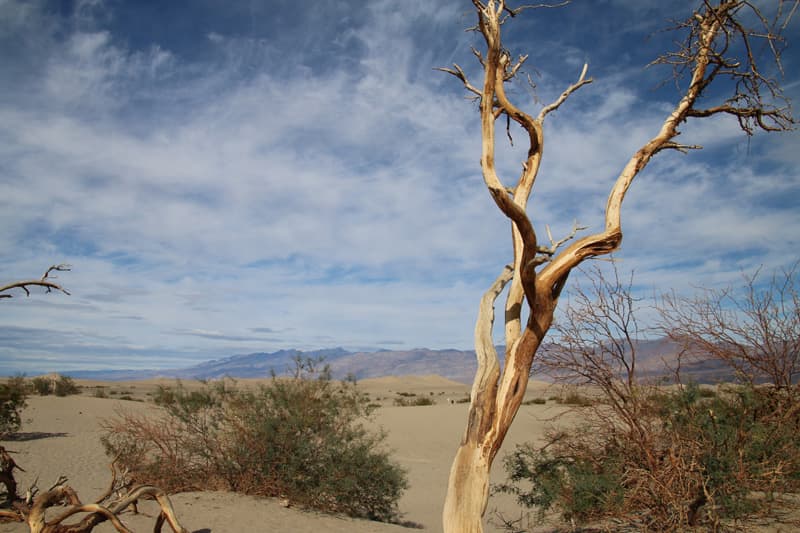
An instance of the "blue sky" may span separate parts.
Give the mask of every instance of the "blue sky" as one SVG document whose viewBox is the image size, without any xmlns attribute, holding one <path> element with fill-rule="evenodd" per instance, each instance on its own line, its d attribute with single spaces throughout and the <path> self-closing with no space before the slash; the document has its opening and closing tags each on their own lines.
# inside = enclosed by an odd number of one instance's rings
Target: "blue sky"
<svg viewBox="0 0 800 533">
<path fill-rule="evenodd" d="M 479 37 L 463 30 L 475 22 L 467 0 L 187 1 L 0 1 L 0 7 L 0 282 L 40 276 L 51 263 L 70 263 L 74 269 L 59 278 L 73 295 L 40 294 L 0 301 L 0 373 L 99 368 L 170 368 L 234 354 L 288 348 L 470 348 L 478 299 L 510 257 L 509 226 L 487 195 L 480 176 L 478 115 L 456 79 L 432 69 L 457 62 L 477 79 L 476 63 L 469 50 Z M 521 83 L 511 93 L 533 113 L 576 79 L 585 61 L 595 82 L 577 92 L 546 124 L 545 159 L 528 211 L 540 231 L 548 223 L 556 236 L 568 233 L 574 219 L 593 228 L 601 226 L 606 194 L 628 157 L 655 132 L 678 95 L 666 69 L 645 68 L 674 38 L 658 31 L 690 12 L 692 3 L 643 0 L 577 1 L 563 9 L 530 11 L 509 25 L 506 44 L 515 53 L 529 52 L 528 71 L 537 84 L 535 95 Z M 680 141 L 706 147 L 701 153 L 659 155 L 634 184 L 624 207 L 620 269 L 636 271 L 637 290 L 646 295 L 739 283 L 742 272 L 787 267 L 798 258 L 800 179 L 797 133 L 745 137 L 729 119 L 687 123 Z M 784 52 L 785 88 L 795 99 L 800 93 L 800 38 Z M 521 143 L 500 149 L 499 168 L 508 183 L 517 178 Z M 800 17 L 794 17 L 786 33 L 800 35 Z"/>
</svg>

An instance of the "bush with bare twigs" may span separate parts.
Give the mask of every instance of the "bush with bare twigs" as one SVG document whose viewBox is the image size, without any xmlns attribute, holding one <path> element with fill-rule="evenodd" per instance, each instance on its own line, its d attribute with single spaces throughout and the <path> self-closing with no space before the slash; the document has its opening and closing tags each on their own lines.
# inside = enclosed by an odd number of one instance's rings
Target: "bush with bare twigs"
<svg viewBox="0 0 800 533">
<path fill-rule="evenodd" d="M 327 367 L 319 369 L 319 361 L 298 359 L 293 378 L 273 377 L 272 381 L 255 392 L 236 389 L 227 382 L 217 382 L 201 390 L 189 391 L 182 387 L 156 394 L 164 406 L 163 414 L 154 417 L 124 413 L 105 423 L 104 442 L 110 454 L 115 455 L 137 481 L 156 484 L 172 491 L 218 489 L 282 498 L 296 504 L 320 510 L 376 520 L 393 521 L 399 519 L 397 502 L 407 484 L 404 471 L 390 460 L 383 446 L 383 436 L 369 432 L 362 424 L 370 409 L 367 398 L 360 393 L 353 382 L 334 383 Z"/>
<path fill-rule="evenodd" d="M 515 494 L 523 507 L 538 509 L 540 518 L 548 510 L 559 509 L 564 519 L 578 524 L 610 517 L 636 521 L 637 527 L 654 530 L 680 530 L 702 524 L 716 529 L 727 520 L 740 520 L 754 515 L 775 516 L 782 495 L 800 490 L 800 398 L 797 384 L 790 379 L 758 386 L 752 378 L 711 389 L 691 383 L 661 386 L 646 383 L 637 376 L 637 348 L 639 331 L 635 318 L 636 301 L 631 297 L 630 284 L 622 282 L 615 271 L 611 280 L 596 269 L 590 290 L 577 289 L 563 319 L 557 325 L 557 340 L 546 352 L 538 364 L 560 380 L 590 386 L 602 393 L 597 403 L 581 406 L 584 422 L 577 428 L 550 432 L 545 447 L 523 446 L 505 458 L 509 481 L 494 490 Z M 761 301 L 772 305 L 741 304 L 728 308 L 756 312 L 725 315 L 730 319 L 760 322 L 764 336 L 775 333 L 762 325 L 776 322 L 776 305 L 788 315 L 800 312 L 794 286 L 795 269 L 754 294 L 756 285 L 750 277 L 748 302 Z M 800 338 L 800 326 L 793 331 L 779 330 L 788 337 L 739 337 L 738 351 L 711 351 L 703 352 L 706 358 L 717 358 L 735 368 L 747 364 L 755 368 L 785 368 L 787 373 L 793 372 L 791 364 L 777 365 L 775 359 L 786 359 L 786 339 Z M 719 321 L 703 324 L 696 319 L 694 329 L 682 333 L 718 332 Z M 697 358 L 698 338 L 690 341 L 683 337 Z M 700 309 L 721 308 L 706 301 Z M 681 307 L 678 317 L 687 317 L 689 312 Z M 678 320 L 670 324 L 679 327 L 686 323 Z M 674 298 L 668 311 L 676 311 Z M 771 343 L 773 351 L 763 348 Z"/>
</svg>

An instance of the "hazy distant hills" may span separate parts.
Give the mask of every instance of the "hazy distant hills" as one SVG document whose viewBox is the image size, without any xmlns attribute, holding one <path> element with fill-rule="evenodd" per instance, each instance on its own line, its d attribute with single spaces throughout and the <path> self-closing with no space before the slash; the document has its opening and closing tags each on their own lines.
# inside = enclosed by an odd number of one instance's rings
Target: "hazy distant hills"
<svg viewBox="0 0 800 533">
<path fill-rule="evenodd" d="M 295 357 L 323 358 L 326 364 L 330 365 L 334 378 L 343 378 L 350 375 L 360 379 L 389 376 L 422 375 L 436 374 L 446 378 L 467 383 L 471 382 L 477 367 L 475 351 L 417 349 L 406 351 L 383 350 L 372 352 L 352 352 L 338 348 L 310 351 L 284 350 L 268 353 L 262 352 L 238 355 L 209 361 L 185 368 L 153 371 L 125 370 L 91 371 L 73 371 L 68 373 L 71 377 L 104 380 L 133 380 L 160 377 L 171 377 L 185 379 L 212 379 L 224 377 L 243 378 L 269 377 L 273 374 L 283 375 L 293 368 Z"/>
<path fill-rule="evenodd" d="M 294 359 L 299 356 L 312 358 L 323 357 L 330 366 L 335 379 L 351 375 L 359 379 L 393 376 L 424 375 L 435 374 L 448 379 L 470 384 L 477 368 L 475 352 L 451 349 L 433 350 L 422 348 L 404 351 L 386 350 L 371 352 L 351 352 L 338 347 L 314 351 L 284 350 L 268 353 L 262 352 L 238 355 L 209 361 L 185 368 L 153 371 L 125 370 L 90 371 L 69 371 L 71 377 L 104 380 L 133 380 L 160 377 L 171 377 L 185 379 L 213 379 L 227 376 L 235 378 L 251 378 L 268 377 L 273 373 L 283 376 L 292 367 Z M 671 376 L 679 348 L 667 339 L 654 340 L 640 341 L 637 347 L 637 367 L 641 377 Z M 713 383 L 730 380 L 733 376 L 728 369 L 715 361 L 706 361 L 699 363 L 684 362 L 681 366 L 681 373 L 684 380 L 690 378 L 701 383 Z M 537 379 L 548 379 L 537 375 Z"/>
</svg>

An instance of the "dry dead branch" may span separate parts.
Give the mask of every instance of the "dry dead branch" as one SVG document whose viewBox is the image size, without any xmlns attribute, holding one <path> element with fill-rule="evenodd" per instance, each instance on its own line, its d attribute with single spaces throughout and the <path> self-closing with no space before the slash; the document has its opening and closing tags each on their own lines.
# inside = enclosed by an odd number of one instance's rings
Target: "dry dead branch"
<svg viewBox="0 0 800 533">
<path fill-rule="evenodd" d="M 108 521 L 121 533 L 131 533 L 120 519 L 120 515 L 130 507 L 136 512 L 137 501 L 144 499 L 155 500 L 161 510 L 154 524 L 154 532 L 160 532 L 164 523 L 168 524 L 175 533 L 189 533 L 177 519 L 171 501 L 165 492 L 157 487 L 144 485 L 131 488 L 122 494 L 129 484 L 117 470 L 115 461 L 111 463 L 112 479 L 109 487 L 105 493 L 93 503 L 84 504 L 74 490 L 67 483 L 67 479 L 62 476 L 45 492 L 39 494 L 34 485 L 29 491 L 30 497 L 23 500 L 16 494 L 16 483 L 13 477 L 13 469 L 20 469 L 6 450 L 0 445 L 0 482 L 5 482 L 12 510 L 0 512 L 0 518 L 27 523 L 31 533 L 88 533 L 101 523 Z M 65 523 L 66 520 L 77 515 L 85 515 L 78 523 Z M 47 512 L 65 506 L 48 519 Z"/>
<path fill-rule="evenodd" d="M 71 266 L 66 264 L 51 265 L 41 278 L 32 280 L 25 280 L 13 282 L 0 287 L 0 299 L 10 298 L 14 296 L 8 292 L 14 289 L 21 289 L 25 292 L 26 296 L 30 296 L 30 292 L 29 287 L 36 286 L 44 287 L 46 292 L 59 291 L 70 296 L 70 293 L 58 283 L 52 280 L 56 279 L 56 276 L 50 274 L 54 272 L 62 272 L 71 270 Z"/>
<path fill-rule="evenodd" d="M 677 84 L 687 78 L 677 102 L 653 136 L 631 156 L 609 191 L 602 231 L 576 239 L 574 234 L 548 247 L 540 246 L 527 206 L 540 167 L 544 143 L 544 120 L 580 89 L 591 83 L 587 66 L 554 102 L 543 106 L 537 114 L 529 114 L 509 98 L 504 87 L 515 79 L 528 56 L 521 55 L 515 61 L 501 41 L 502 26 L 523 11 L 557 4 L 510 7 L 505 0 L 472 0 L 477 18 L 476 26 L 468 29 L 480 33 L 485 47 L 483 51 L 473 50 L 483 70 L 482 86 L 469 81 L 461 66 L 440 69 L 458 78 L 470 95 L 478 99 L 482 137 L 481 169 L 486 187 L 498 208 L 511 222 L 514 257 L 509 278 L 506 269 L 483 298 L 476 326 L 476 349 L 479 365 L 475 378 L 467 426 L 452 466 L 443 515 L 445 533 L 481 532 L 487 503 L 490 468 L 525 394 L 533 358 L 551 326 L 560 295 L 571 271 L 585 260 L 612 253 L 622 242 L 621 208 L 629 187 L 654 156 L 664 150 L 686 151 L 698 147 L 675 142 L 680 127 L 686 120 L 723 114 L 736 116 L 743 131 L 750 136 L 757 129 L 771 131 L 791 129 L 794 120 L 779 83 L 768 75 L 755 51 L 754 42 L 767 43 L 767 60 L 780 67 L 780 55 L 784 42 L 781 34 L 795 9 L 783 11 L 784 1 L 779 0 L 776 15 L 770 20 L 756 4 L 743 0 L 703 0 L 699 8 L 675 29 L 686 34 L 676 51 L 663 53 L 654 63 L 671 65 Z M 528 134 L 528 151 L 514 187 L 505 185 L 495 164 L 496 121 L 515 122 Z M 505 309 L 505 363 L 502 372 L 493 346 L 487 346 L 485 331 L 491 333 L 494 317 L 494 303 L 507 282 L 509 287 Z M 743 26 L 744 15 L 755 15 L 756 27 Z M 527 323 L 521 323 L 525 304 L 529 310 Z M 730 93 L 712 105 L 715 96 Z"/>
</svg>

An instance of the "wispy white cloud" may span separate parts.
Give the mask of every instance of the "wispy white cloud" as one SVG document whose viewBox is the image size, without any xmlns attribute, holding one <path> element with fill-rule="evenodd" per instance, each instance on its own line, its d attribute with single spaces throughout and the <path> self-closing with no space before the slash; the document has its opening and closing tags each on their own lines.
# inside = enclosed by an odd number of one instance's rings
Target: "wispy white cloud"
<svg viewBox="0 0 800 533">
<path fill-rule="evenodd" d="M 289 25 L 250 15 L 236 3 L 225 16 L 244 15 L 244 23 L 215 26 L 205 19 L 184 36 L 136 33 L 115 10 L 133 8 L 94 1 L 63 17 L 40 4 L 11 2 L 0 5 L 0 45 L 25 51 L 0 76 L 10 98 L 0 103 L 0 247 L 0 276 L 10 279 L 29 277 L 56 262 L 70 262 L 75 268 L 61 277 L 74 296 L 52 295 L 6 302 L 0 306 L 0 338 L 17 339 L 0 357 L 8 365 L 28 369 L 85 353 L 81 365 L 137 366 L 285 347 L 312 348 L 323 345 L 469 347 L 477 299 L 509 257 L 508 226 L 483 188 L 478 166 L 479 130 L 475 105 L 463 100 L 457 81 L 432 69 L 456 61 L 474 73 L 469 45 L 476 37 L 461 30 L 473 22 L 468 5 L 449 1 L 432 10 L 429 2 L 370 2 L 365 9 L 325 2 Z M 793 259 L 786 243 L 797 241 L 798 218 L 787 199 L 798 196 L 796 135 L 748 144 L 728 122 L 708 121 L 685 126 L 685 141 L 706 145 L 706 153 L 658 157 L 634 186 L 625 213 L 625 241 L 620 256 L 643 277 L 641 284 L 659 289 L 730 281 L 739 270 L 760 264 L 782 266 Z M 546 122 L 545 160 L 530 211 L 538 226 L 550 225 L 556 235 L 566 234 L 575 219 L 598 228 L 609 188 L 627 158 L 657 130 L 671 101 L 658 91 L 637 50 L 629 50 L 625 63 L 609 64 L 572 22 L 565 24 L 551 48 L 537 48 L 537 96 L 547 102 L 576 78 L 586 59 L 597 81 L 579 91 Z M 499 169 L 510 182 L 519 170 L 520 146 L 502 148 Z M 513 94 L 534 106 L 535 97 L 521 84 Z M 288 27 L 302 36 L 304 46 L 288 46 Z M 539 32 L 513 35 L 521 49 Z M 48 343 L 25 346 L 21 339 L 29 334 Z M 608 40 L 609 51 L 633 36 Z"/>
</svg>

